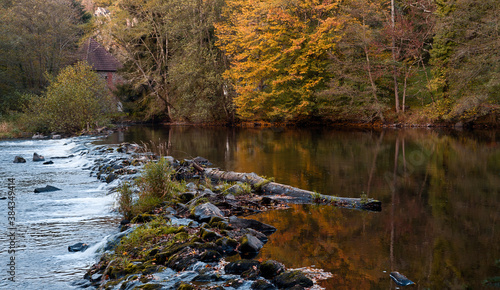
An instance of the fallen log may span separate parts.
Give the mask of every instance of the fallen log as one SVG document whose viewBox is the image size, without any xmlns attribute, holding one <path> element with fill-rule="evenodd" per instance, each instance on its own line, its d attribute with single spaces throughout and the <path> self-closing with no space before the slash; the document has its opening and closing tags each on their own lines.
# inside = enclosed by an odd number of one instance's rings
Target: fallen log
<svg viewBox="0 0 500 290">
<path fill-rule="evenodd" d="M 381 211 L 381 202 L 370 198 L 356 198 L 340 197 L 325 195 L 274 182 L 261 177 L 254 173 L 241 173 L 229 171 L 224 171 L 214 168 L 204 168 L 193 161 L 193 167 L 207 176 L 212 179 L 233 182 L 238 181 L 248 183 L 255 189 L 265 195 L 281 196 L 285 196 L 286 201 L 292 203 L 326 203 L 342 207 L 351 208 L 374 211 Z"/>
</svg>

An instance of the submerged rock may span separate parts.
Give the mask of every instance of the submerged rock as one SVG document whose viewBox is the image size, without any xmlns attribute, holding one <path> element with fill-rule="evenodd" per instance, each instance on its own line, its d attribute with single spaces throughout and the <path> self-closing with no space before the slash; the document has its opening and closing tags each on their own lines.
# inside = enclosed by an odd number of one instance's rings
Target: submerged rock
<svg viewBox="0 0 500 290">
<path fill-rule="evenodd" d="M 396 271 L 390 273 L 390 276 L 398 286 L 406 286 L 410 285 L 415 284 L 414 282 L 410 280 L 402 274 Z"/>
<path fill-rule="evenodd" d="M 276 228 L 272 226 L 265 224 L 255 220 L 249 219 L 245 219 L 239 218 L 235 216 L 231 216 L 230 218 L 229 216 L 229 223 L 232 227 L 237 228 L 250 228 L 265 234 L 269 235 L 275 232 Z"/>
<path fill-rule="evenodd" d="M 41 188 L 37 188 L 33 191 L 36 193 L 41 193 L 57 191 L 62 190 L 58 188 L 50 185 L 46 185 L 45 187 Z"/>
<path fill-rule="evenodd" d="M 88 249 L 89 245 L 85 243 L 76 243 L 76 244 L 69 246 L 68 247 L 68 251 L 71 252 L 82 252 Z"/>
<path fill-rule="evenodd" d="M 44 156 L 40 155 L 35 152 L 33 155 L 33 161 L 36 162 L 41 161 L 45 161 L 45 160 Z"/>
<path fill-rule="evenodd" d="M 26 163 L 26 161 L 23 157 L 19 156 L 15 156 L 13 163 Z"/>
</svg>

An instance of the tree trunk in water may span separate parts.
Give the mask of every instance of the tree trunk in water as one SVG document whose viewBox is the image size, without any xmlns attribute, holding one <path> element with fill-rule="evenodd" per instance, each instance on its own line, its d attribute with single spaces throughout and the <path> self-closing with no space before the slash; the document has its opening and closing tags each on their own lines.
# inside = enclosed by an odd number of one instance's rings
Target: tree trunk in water
<svg viewBox="0 0 500 290">
<path fill-rule="evenodd" d="M 381 202 L 377 200 L 366 198 L 356 198 L 338 197 L 319 194 L 317 193 L 270 181 L 263 178 L 254 173 L 241 173 L 229 171 L 222 171 L 218 169 L 210 168 L 203 168 L 194 162 L 193 165 L 197 170 L 202 172 L 208 177 L 214 179 L 228 181 L 238 181 L 251 184 L 257 191 L 261 191 L 265 195 L 278 195 L 287 197 L 287 201 L 291 203 L 312 203 L 316 201 L 324 201 L 340 207 L 353 208 L 374 211 L 381 211 Z"/>
</svg>

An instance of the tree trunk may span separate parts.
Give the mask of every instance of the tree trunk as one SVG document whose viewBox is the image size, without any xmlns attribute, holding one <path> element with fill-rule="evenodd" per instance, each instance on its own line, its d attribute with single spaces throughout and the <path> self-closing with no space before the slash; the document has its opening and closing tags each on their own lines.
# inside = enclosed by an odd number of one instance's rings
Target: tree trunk
<svg viewBox="0 0 500 290">
<path fill-rule="evenodd" d="M 338 197 L 319 194 L 311 191 L 304 190 L 290 186 L 270 181 L 263 178 L 254 173 L 241 173 L 229 171 L 222 171 L 218 169 L 210 168 L 204 168 L 193 162 L 193 166 L 199 171 L 203 172 L 207 177 L 218 180 L 231 181 L 238 181 L 251 184 L 256 190 L 260 191 L 265 195 L 278 195 L 286 197 L 287 201 L 291 203 L 312 203 L 316 201 L 322 201 L 341 207 L 360 209 L 374 211 L 381 211 L 381 202 L 377 200 L 366 198 L 354 198 Z"/>
<path fill-rule="evenodd" d="M 395 100 L 395 105 L 396 113 L 399 113 L 400 109 L 398 90 L 397 71 L 396 61 L 397 61 L 396 55 L 395 38 L 395 7 L 394 0 L 391 0 L 391 9 L 392 39 L 392 43 L 391 47 L 393 63 L 393 78 L 394 82 Z"/>
</svg>

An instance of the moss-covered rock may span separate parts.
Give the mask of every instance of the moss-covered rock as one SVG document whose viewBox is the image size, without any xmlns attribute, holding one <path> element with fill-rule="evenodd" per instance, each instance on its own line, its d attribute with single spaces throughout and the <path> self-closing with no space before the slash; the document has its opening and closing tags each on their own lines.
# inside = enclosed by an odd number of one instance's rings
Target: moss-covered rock
<svg viewBox="0 0 500 290">
<path fill-rule="evenodd" d="M 220 253 L 218 251 L 214 250 L 205 250 L 207 251 L 203 252 L 200 258 L 201 261 L 209 263 L 212 262 L 218 262 L 222 257 Z"/>
<path fill-rule="evenodd" d="M 151 214 L 139 214 L 131 220 L 131 223 L 146 223 L 151 221 L 155 219 L 156 217 L 155 215 Z"/>
<path fill-rule="evenodd" d="M 303 273 L 300 271 L 296 270 L 294 271 L 287 271 L 279 275 L 273 279 L 273 283 L 279 288 L 290 288 L 295 286 L 298 285 L 305 287 L 310 287 L 314 285 L 314 284 L 311 279 L 310 279 Z"/>
<path fill-rule="evenodd" d="M 176 289 L 179 290 L 193 290 L 197 289 L 193 286 L 187 283 L 183 282 L 182 282 L 178 284 Z"/>
<path fill-rule="evenodd" d="M 225 256 L 229 256 L 234 254 L 236 253 L 236 249 L 239 245 L 237 241 L 233 239 L 226 237 L 224 237 L 219 239 L 215 242 L 217 246 L 217 249 L 221 255 Z"/>
<path fill-rule="evenodd" d="M 201 238 L 205 241 L 212 242 L 210 241 L 215 241 L 220 238 L 222 238 L 223 237 L 219 234 L 215 232 L 210 230 L 204 229 L 201 233 Z"/>
<path fill-rule="evenodd" d="M 224 268 L 225 273 L 229 274 L 233 274 L 240 275 L 249 270 L 253 268 L 259 269 L 261 264 L 257 261 L 253 260 L 242 259 L 244 260 L 240 260 L 227 264 Z"/>
<path fill-rule="evenodd" d="M 274 260 L 268 260 L 264 262 L 261 265 L 260 272 L 261 270 L 261 276 L 267 279 L 271 279 L 275 277 L 285 271 L 285 266 L 281 263 Z"/>
</svg>

